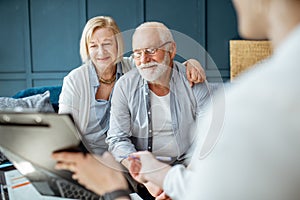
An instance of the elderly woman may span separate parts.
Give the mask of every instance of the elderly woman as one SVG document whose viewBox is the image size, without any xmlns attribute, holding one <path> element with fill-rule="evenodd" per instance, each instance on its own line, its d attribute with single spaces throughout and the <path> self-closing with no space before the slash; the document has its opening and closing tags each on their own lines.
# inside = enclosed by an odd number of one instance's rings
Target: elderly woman
<svg viewBox="0 0 300 200">
<path fill-rule="evenodd" d="M 59 100 L 59 114 L 70 113 L 73 117 L 88 145 L 89 150 L 96 154 L 102 154 L 108 147 L 105 140 L 109 125 L 111 99 L 112 91 L 117 80 L 125 73 L 135 66 L 132 59 L 123 57 L 123 42 L 121 33 L 116 23 L 111 17 L 103 16 L 98 16 L 89 20 L 85 26 L 82 35 L 80 43 L 80 53 L 83 64 L 69 73 L 64 79 L 62 90 Z M 205 77 L 204 70 L 200 67 L 193 67 L 191 63 L 187 70 L 189 81 L 197 82 L 204 81 Z M 195 59 L 190 62 L 196 64 Z M 200 65 L 198 62 L 196 65 Z"/>
</svg>

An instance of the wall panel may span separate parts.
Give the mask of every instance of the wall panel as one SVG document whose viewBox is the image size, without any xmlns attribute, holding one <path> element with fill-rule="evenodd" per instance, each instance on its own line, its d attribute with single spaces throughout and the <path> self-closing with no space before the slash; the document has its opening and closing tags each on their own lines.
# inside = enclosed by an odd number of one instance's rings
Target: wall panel
<svg viewBox="0 0 300 200">
<path fill-rule="evenodd" d="M 6 1 L 2 0 L 0 3 L 0 24 L 1 28 L 0 35 L 0 72 L 26 72 L 26 67 L 30 64 L 29 41 L 28 18 L 28 6 L 27 1 L 21 0 L 12 0 Z"/>
<path fill-rule="evenodd" d="M 160 21 L 164 23 L 169 28 L 185 34 L 198 42 L 203 46 L 205 45 L 205 1 L 201 0 L 175 0 L 171 1 L 163 0 L 147 0 L 145 6 L 145 21 Z"/>
<path fill-rule="evenodd" d="M 56 86 L 62 85 L 63 81 L 63 79 L 33 79 L 33 86 L 36 87 L 47 86 L 54 86 L 58 85 Z"/>
<path fill-rule="evenodd" d="M 3 79 L 4 80 L 0 80 L 0 90 L 1 96 L 10 97 L 17 93 L 20 90 L 24 90 L 22 89 L 26 88 L 26 79 L 11 79 L 7 80 Z"/>
<path fill-rule="evenodd" d="M 109 16 L 113 17 L 117 23 L 121 31 L 126 31 L 134 28 L 144 20 L 143 13 L 144 8 L 143 10 L 144 3 L 143 5 L 143 0 L 108 0 L 110 1 L 104 0 L 87 0 L 87 13 L 88 19 L 92 18 L 92 17 L 100 15 Z"/>
<path fill-rule="evenodd" d="M 231 0 L 171 0 L 55 0 L 0 0 L 0 96 L 9 96 L 14 94 L 19 90 L 31 87 L 38 86 L 61 85 L 64 77 L 67 73 L 81 64 L 79 52 L 79 42 L 83 28 L 87 20 L 97 15 L 108 15 L 114 18 L 123 32 L 125 43 L 125 52 L 129 55 L 131 48 L 131 38 L 134 28 L 144 21 L 162 21 L 172 30 L 177 44 L 178 59 L 197 58 L 205 68 L 209 80 L 218 80 L 219 73 L 226 81 L 229 77 L 229 39 L 239 39 L 236 27 L 236 18 Z M 213 60 L 212 63 L 204 54 L 203 47 L 207 50 Z M 214 68 L 214 62 L 218 68 Z"/>
<path fill-rule="evenodd" d="M 207 40 L 207 50 L 216 64 L 221 73 L 226 81 L 229 77 L 229 65 L 230 67 L 229 58 L 229 40 L 236 38 L 238 38 L 236 17 L 232 2 L 231 0 L 221 0 L 223 1 L 215 0 L 207 0 L 207 20 L 206 24 Z M 207 66 L 208 70 L 213 68 L 211 66 Z"/>
<path fill-rule="evenodd" d="M 83 1 L 79 0 L 31 0 L 30 8 L 31 14 L 31 26 L 32 60 L 32 72 L 52 72 L 69 71 L 80 64 L 79 47 L 79 41 L 82 29 L 85 22 L 85 5 Z"/>
<path fill-rule="evenodd" d="M 107 16 L 111 16 L 115 20 L 123 34 L 125 46 L 124 52 L 126 56 L 129 56 L 131 52 L 131 48 L 132 34 L 134 30 L 138 25 L 144 21 L 144 0 L 132 0 L 128 1 L 120 0 L 109 0 L 111 1 L 103 0 L 87 0 L 87 11 L 88 19 L 93 18 L 91 17 L 102 15 Z"/>
</svg>

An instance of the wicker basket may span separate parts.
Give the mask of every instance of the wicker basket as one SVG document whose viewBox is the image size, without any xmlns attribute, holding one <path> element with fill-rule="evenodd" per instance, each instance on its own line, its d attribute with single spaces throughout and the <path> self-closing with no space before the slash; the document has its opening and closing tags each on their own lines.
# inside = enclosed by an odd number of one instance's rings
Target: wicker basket
<svg viewBox="0 0 300 200">
<path fill-rule="evenodd" d="M 230 79 L 232 80 L 242 72 L 258 62 L 266 58 L 272 54 L 272 47 L 270 42 L 268 41 L 260 41 L 240 40 L 231 40 L 230 43 Z"/>
</svg>

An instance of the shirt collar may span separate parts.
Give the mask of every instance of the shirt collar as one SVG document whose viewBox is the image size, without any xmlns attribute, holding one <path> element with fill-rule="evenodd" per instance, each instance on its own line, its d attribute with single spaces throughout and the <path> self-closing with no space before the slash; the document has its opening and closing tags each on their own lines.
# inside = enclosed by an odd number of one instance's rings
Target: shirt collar
<svg viewBox="0 0 300 200">
<path fill-rule="evenodd" d="M 90 82 L 91 86 L 98 86 L 100 85 L 99 82 L 97 74 L 94 66 L 92 62 L 90 60 L 89 67 L 89 72 L 90 76 L 89 74 Z"/>
</svg>

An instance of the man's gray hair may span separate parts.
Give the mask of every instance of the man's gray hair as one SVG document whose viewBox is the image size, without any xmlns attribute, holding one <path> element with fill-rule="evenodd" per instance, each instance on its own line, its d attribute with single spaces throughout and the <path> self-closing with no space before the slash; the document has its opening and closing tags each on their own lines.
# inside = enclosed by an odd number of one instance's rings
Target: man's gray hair
<svg viewBox="0 0 300 200">
<path fill-rule="evenodd" d="M 163 23 L 159 22 L 145 22 L 136 28 L 136 30 L 147 28 L 151 28 L 151 29 L 155 28 L 158 31 L 160 39 L 162 43 L 171 41 L 174 42 L 173 36 L 171 32 Z"/>
</svg>

